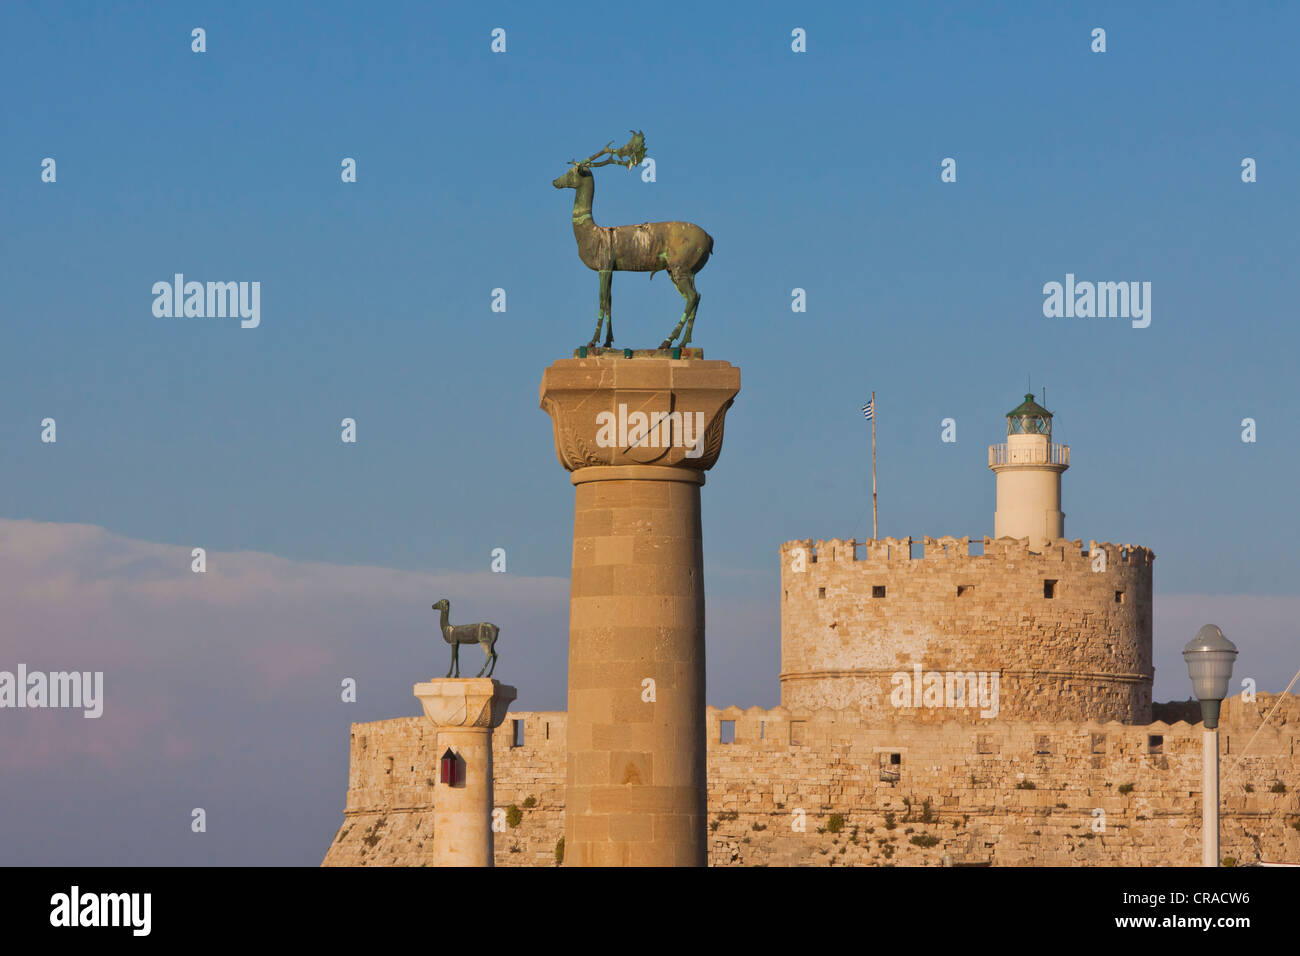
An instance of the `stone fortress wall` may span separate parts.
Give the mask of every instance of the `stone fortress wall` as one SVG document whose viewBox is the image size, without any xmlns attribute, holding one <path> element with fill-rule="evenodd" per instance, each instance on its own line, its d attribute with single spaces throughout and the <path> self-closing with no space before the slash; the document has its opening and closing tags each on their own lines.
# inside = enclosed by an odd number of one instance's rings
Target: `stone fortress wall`
<svg viewBox="0 0 1300 956">
<path fill-rule="evenodd" d="M 946 860 L 956 865 L 1198 865 L 1200 858 L 1200 724 L 994 720 L 940 723 L 868 718 L 856 711 L 712 708 L 707 710 L 709 854 L 711 865 L 939 865 Z M 437 770 L 432 727 L 420 716 L 353 725 L 346 816 L 324 859 L 324 865 L 429 865 L 433 780 Z M 1225 701 L 1221 725 L 1222 855 L 1240 862 L 1300 861 L 1300 700 L 1288 696 L 1266 727 L 1259 729 L 1278 697 L 1262 693 L 1250 704 L 1237 697 Z M 565 714 L 561 712 L 513 712 L 492 736 L 497 808 L 518 807 L 495 836 L 495 865 L 556 865 L 556 844 L 564 834 Z M 1185 705 L 1157 705 L 1157 712 L 1175 716 Z"/>
<path fill-rule="evenodd" d="M 1196 865 L 1200 862 L 1202 729 L 1197 703 L 1152 704 L 1152 551 L 1140 546 L 1064 539 L 1059 475 L 1068 465 L 1068 448 L 1050 444 L 1051 414 L 1027 397 L 1008 417 L 1008 444 L 989 451 L 999 488 L 995 526 L 1011 534 L 973 546 L 969 538 L 791 541 L 781 546 L 781 700 L 777 709 L 706 708 L 708 861 L 713 865 Z M 353 725 L 346 819 L 326 854 L 325 865 L 424 865 L 429 863 L 436 759 L 430 722 L 414 717 Z M 1267 725 L 1263 723 L 1277 696 L 1225 700 L 1221 720 L 1221 855 L 1237 862 L 1300 862 L 1300 699 L 1285 697 Z M 496 865 L 555 865 L 565 828 L 567 714 L 561 712 L 511 713 L 492 736 L 498 830 L 492 847 Z M 656 787 L 603 786 L 575 800 L 575 834 L 594 817 L 611 844 L 639 839 L 657 805 Z M 581 752 L 574 767 L 598 769 L 628 755 L 616 749 L 596 755 Z M 575 526 L 574 595 L 582 593 L 581 517 L 579 506 Z M 574 739 L 594 737 L 586 717 L 573 725 Z"/>
<path fill-rule="evenodd" d="M 999 672 L 999 719 L 1096 721 L 1142 724 L 1152 720 L 1152 551 L 1142 547 L 1057 538 L 1045 549 L 1030 551 L 1027 538 L 983 538 L 983 553 L 971 555 L 970 538 L 925 537 L 916 558 L 912 539 L 790 541 L 781 546 L 781 682 L 783 706 L 797 710 L 852 709 L 875 719 L 984 722 L 980 708 L 895 707 L 891 697 L 896 672 Z"/>
</svg>

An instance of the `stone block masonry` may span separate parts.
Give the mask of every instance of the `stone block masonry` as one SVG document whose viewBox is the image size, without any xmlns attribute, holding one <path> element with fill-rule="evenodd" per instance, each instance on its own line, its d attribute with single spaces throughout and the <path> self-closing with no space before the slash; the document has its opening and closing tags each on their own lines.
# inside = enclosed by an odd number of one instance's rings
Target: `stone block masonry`
<svg viewBox="0 0 1300 956">
<path fill-rule="evenodd" d="M 867 721 L 857 711 L 709 708 L 706 713 L 710 865 L 940 865 L 946 856 L 957 865 L 1197 865 L 1200 857 L 1200 724 L 993 720 L 977 724 Z M 427 721 L 413 717 L 353 725 L 348 798 L 343 822 L 323 865 L 429 865 L 436 755 Z M 1288 697 L 1245 755 L 1242 751 L 1277 699 L 1263 693 L 1251 704 L 1234 697 L 1224 703 L 1222 723 L 1222 855 L 1240 862 L 1300 860 L 1300 701 Z M 495 865 L 555 866 L 557 841 L 564 835 L 565 713 L 511 713 L 492 736 L 497 808 L 507 813 L 495 840 Z"/>
<path fill-rule="evenodd" d="M 433 808 L 438 769 L 434 729 L 424 717 L 409 717 L 352 725 L 348 795 L 344 822 L 322 863 L 327 866 L 433 866 Z M 510 713 L 491 736 L 495 795 L 494 862 L 496 866 L 554 866 L 556 843 L 564 833 L 566 721 L 564 712 Z M 511 825 L 510 806 L 518 807 L 518 823 Z"/>
<path fill-rule="evenodd" d="M 970 538 L 923 538 L 923 554 L 913 559 L 914 541 L 909 537 L 874 540 L 790 541 L 781 546 L 782 704 L 795 710 L 853 709 L 875 720 L 981 723 L 980 709 L 894 707 L 893 675 L 900 672 L 998 672 L 999 680 L 998 717 L 1006 719 L 1147 722 L 1151 721 L 1152 657 L 1152 551 L 1137 546 L 1056 539 L 1046 548 L 1030 550 L 1027 539 L 983 539 L 983 553 L 971 555 Z"/>
</svg>

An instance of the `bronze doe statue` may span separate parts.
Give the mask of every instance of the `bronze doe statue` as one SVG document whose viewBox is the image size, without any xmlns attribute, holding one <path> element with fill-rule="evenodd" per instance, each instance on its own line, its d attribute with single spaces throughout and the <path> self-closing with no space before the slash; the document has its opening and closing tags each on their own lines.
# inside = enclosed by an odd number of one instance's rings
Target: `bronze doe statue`
<svg viewBox="0 0 1300 956">
<path fill-rule="evenodd" d="M 612 346 L 611 288 L 613 271 L 650 272 L 650 279 L 657 271 L 666 271 L 686 302 L 685 311 L 670 336 L 661 343 L 660 349 L 670 349 L 675 338 L 685 329 L 680 346 L 689 345 L 700 296 L 694 285 L 694 275 L 705 266 L 713 249 L 713 238 L 696 224 L 678 221 L 610 227 L 598 227 L 591 217 L 595 181 L 590 169 L 615 163 L 633 168 L 645 158 L 644 134 L 634 130 L 632 138 L 620 149 L 611 149 L 613 140 L 603 149 L 582 161 L 571 160 L 570 171 L 552 181 L 555 188 L 576 189 L 572 221 L 580 258 L 587 267 L 598 272 L 600 279 L 598 323 L 589 347 L 597 346 L 603 324 L 607 329 L 604 347 Z"/>
<path fill-rule="evenodd" d="M 452 662 L 446 677 L 451 678 L 455 670 L 455 676 L 459 678 L 458 649 L 461 644 L 479 644 L 484 648 L 487 658 L 484 665 L 475 677 L 484 677 L 484 669 L 490 678 L 498 656 L 494 648 L 500 629 L 494 624 L 483 622 L 465 625 L 451 625 L 448 620 L 449 612 L 449 600 L 442 599 L 432 605 L 432 609 L 441 611 L 440 628 L 444 641 L 452 646 Z"/>
</svg>

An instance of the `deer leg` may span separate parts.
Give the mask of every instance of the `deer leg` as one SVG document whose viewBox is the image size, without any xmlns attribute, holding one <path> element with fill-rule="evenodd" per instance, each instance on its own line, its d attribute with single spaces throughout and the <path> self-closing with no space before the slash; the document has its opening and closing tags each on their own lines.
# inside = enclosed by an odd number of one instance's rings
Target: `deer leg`
<svg viewBox="0 0 1300 956">
<path fill-rule="evenodd" d="M 496 661 L 498 656 L 494 649 L 490 649 L 491 660 L 489 669 L 486 676 L 490 678 L 494 671 Z"/>
<path fill-rule="evenodd" d="M 611 347 L 613 343 L 612 322 L 612 270 L 600 270 L 600 294 L 601 308 L 606 324 L 606 336 L 603 347 Z"/>
<path fill-rule="evenodd" d="M 668 338 L 658 347 L 662 349 L 672 348 L 672 342 L 682 330 L 687 321 L 692 295 L 698 298 L 698 293 L 695 293 L 693 286 L 693 276 L 688 272 L 677 270 L 670 270 L 669 274 L 674 284 L 687 303 L 687 308 Z"/>
<path fill-rule="evenodd" d="M 683 348 L 691 342 L 692 332 L 698 306 L 701 296 L 694 287 L 693 274 L 686 274 L 683 278 L 681 288 L 683 284 L 687 290 L 683 292 L 687 299 L 687 320 L 684 332 L 684 336 L 680 344 Z"/>
<path fill-rule="evenodd" d="M 456 646 L 453 644 L 451 648 L 452 652 L 452 660 L 447 671 L 446 678 L 450 678 L 452 675 L 452 671 L 455 664 L 456 650 Z"/>
<path fill-rule="evenodd" d="M 609 270 L 599 270 L 599 293 L 597 326 L 587 347 L 597 347 L 602 329 L 610 319 L 610 286 L 611 274 Z M 612 323 L 608 334 L 612 335 Z"/>
</svg>

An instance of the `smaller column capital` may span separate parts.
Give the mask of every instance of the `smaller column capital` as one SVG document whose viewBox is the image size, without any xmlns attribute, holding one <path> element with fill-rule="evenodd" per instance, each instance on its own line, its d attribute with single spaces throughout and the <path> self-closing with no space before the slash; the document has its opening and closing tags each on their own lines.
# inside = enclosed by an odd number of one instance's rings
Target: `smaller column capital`
<svg viewBox="0 0 1300 956">
<path fill-rule="evenodd" d="M 510 703 L 516 699 L 517 689 L 488 678 L 436 678 L 426 682 L 414 684 L 413 693 L 422 703 L 424 714 L 437 729 L 478 729 L 489 731 L 502 723 Z"/>
</svg>

